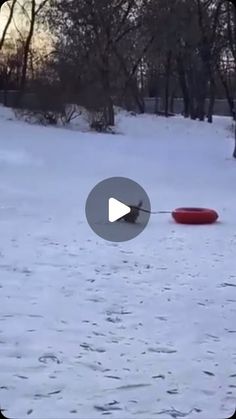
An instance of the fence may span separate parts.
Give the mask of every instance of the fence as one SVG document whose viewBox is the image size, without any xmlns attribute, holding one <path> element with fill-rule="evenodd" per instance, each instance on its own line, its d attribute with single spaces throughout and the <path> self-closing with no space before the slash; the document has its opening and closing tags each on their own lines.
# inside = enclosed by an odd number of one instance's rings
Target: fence
<svg viewBox="0 0 236 419">
<path fill-rule="evenodd" d="M 145 105 L 145 112 L 149 114 L 153 114 L 159 112 L 163 112 L 165 107 L 163 99 L 159 97 L 157 98 L 146 98 L 144 99 Z M 225 116 L 231 116 L 231 114 L 228 102 L 226 99 L 217 99 L 215 100 L 214 109 L 214 115 Z M 184 110 L 184 102 L 182 98 L 175 98 L 173 101 L 173 108 L 168 110 L 174 111 L 173 112 L 173 113 L 178 114 L 182 114 Z M 209 99 L 206 99 L 205 106 L 206 111 L 208 109 Z M 234 102 L 236 109 L 236 99 Z"/>
<path fill-rule="evenodd" d="M 159 97 L 155 98 L 144 98 L 145 106 L 145 112 L 149 114 L 153 114 L 164 111 L 164 101 Z M 19 95 L 19 92 L 14 90 L 4 91 L 0 91 L 0 103 L 1 103 L 8 107 L 17 107 Z M 226 99 L 216 99 L 214 106 L 214 115 L 231 116 L 230 108 Z M 21 98 L 20 105 L 21 103 L 21 107 L 30 108 L 37 108 L 38 104 L 37 98 L 34 93 L 25 93 Z M 173 101 L 173 109 L 170 110 L 176 114 L 182 114 L 184 109 L 184 103 L 182 98 L 175 98 Z M 210 99 L 206 99 L 206 110 Z M 235 109 L 236 107 L 236 99 L 235 101 Z"/>
<path fill-rule="evenodd" d="M 21 98 L 20 97 L 20 92 L 15 90 L 10 90 L 6 91 L 0 90 L 0 104 L 2 104 L 7 107 L 13 107 L 11 108 L 18 107 L 19 105 L 19 98 L 20 98 L 20 106 L 23 108 L 32 108 L 37 106 L 37 99 L 34 93 L 24 93 Z"/>
</svg>

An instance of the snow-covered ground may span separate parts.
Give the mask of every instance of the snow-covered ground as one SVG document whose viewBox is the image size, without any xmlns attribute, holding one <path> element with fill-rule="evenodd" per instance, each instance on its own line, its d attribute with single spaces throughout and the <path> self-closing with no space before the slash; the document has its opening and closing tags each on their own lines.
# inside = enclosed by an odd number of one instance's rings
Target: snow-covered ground
<svg viewBox="0 0 236 419">
<path fill-rule="evenodd" d="M 180 117 L 168 119 L 147 115 L 135 117 L 122 113 L 118 117 L 118 135 L 105 135 L 58 128 L 48 128 L 16 121 L 9 110 L 0 108 L 0 402 L 8 418 L 100 418 L 105 415 L 115 418 L 141 417 L 146 419 L 155 416 L 162 418 L 227 418 L 234 412 L 236 397 L 236 175 L 236 163 L 231 157 L 233 144 L 229 118 L 216 118 L 213 125 L 185 120 Z M 139 182 L 149 194 L 153 210 L 171 210 L 179 206 L 200 206 L 216 208 L 220 215 L 220 222 L 210 226 L 183 226 L 175 224 L 168 215 L 153 215 L 144 233 L 134 240 L 121 244 L 106 242 L 94 235 L 87 223 L 84 209 L 87 196 L 97 182 L 111 176 L 125 176 Z"/>
</svg>

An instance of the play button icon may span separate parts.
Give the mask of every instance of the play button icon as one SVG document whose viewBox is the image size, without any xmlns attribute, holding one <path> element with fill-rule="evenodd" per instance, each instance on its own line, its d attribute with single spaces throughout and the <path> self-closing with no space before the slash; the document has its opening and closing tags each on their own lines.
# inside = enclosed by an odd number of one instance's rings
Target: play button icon
<svg viewBox="0 0 236 419">
<path fill-rule="evenodd" d="M 131 212 L 131 208 L 114 198 L 110 198 L 109 201 L 109 210 L 108 214 L 109 222 L 114 222 L 120 219 Z"/>
<path fill-rule="evenodd" d="M 149 197 L 143 188 L 137 183 L 130 179 L 121 177 L 113 177 L 104 180 L 96 185 L 92 190 L 89 195 L 86 202 L 86 217 L 89 225 L 94 232 L 103 239 L 114 242 L 124 242 L 132 239 L 136 237 L 144 230 L 148 223 L 150 216 L 151 207 Z"/>
</svg>

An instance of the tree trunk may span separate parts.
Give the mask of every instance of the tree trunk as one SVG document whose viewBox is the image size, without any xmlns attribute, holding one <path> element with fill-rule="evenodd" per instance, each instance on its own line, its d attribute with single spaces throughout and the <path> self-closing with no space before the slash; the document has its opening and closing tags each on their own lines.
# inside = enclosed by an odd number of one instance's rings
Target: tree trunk
<svg viewBox="0 0 236 419">
<path fill-rule="evenodd" d="M 177 68 L 180 86 L 182 91 L 184 104 L 184 117 L 187 118 L 189 117 L 190 111 L 190 101 L 188 88 L 186 80 L 186 75 L 183 63 L 183 58 L 179 55 L 176 60 L 177 62 Z"/>
<path fill-rule="evenodd" d="M 235 146 L 233 154 L 233 156 L 236 160 L 236 121 L 235 124 L 235 130 L 234 134 L 235 140 Z"/>
<path fill-rule="evenodd" d="M 114 126 L 115 124 L 115 118 L 113 102 L 111 98 L 108 99 L 107 108 L 107 124 L 110 126 Z"/>
<path fill-rule="evenodd" d="M 170 81 L 171 65 L 172 51 L 168 51 L 167 56 L 166 66 L 165 85 L 165 116 L 168 117 L 169 115 L 169 101 Z"/>
<path fill-rule="evenodd" d="M 210 83 L 210 95 L 208 111 L 208 122 L 211 123 L 213 122 L 213 115 L 215 100 L 215 83 L 213 78 Z"/>
<path fill-rule="evenodd" d="M 106 95 L 104 113 L 105 121 L 106 125 L 110 126 L 114 126 L 115 124 L 115 120 L 114 107 L 112 99 L 110 95 L 110 93 L 109 93 Z"/>
<path fill-rule="evenodd" d="M 13 1 L 10 7 L 10 12 L 5 26 L 2 33 L 0 41 L 0 50 L 1 50 L 4 44 L 8 30 L 12 21 L 15 7 L 17 0 L 13 0 Z"/>
<path fill-rule="evenodd" d="M 227 82 L 224 84 L 223 82 L 226 92 L 226 94 L 231 112 L 234 120 L 235 122 L 235 134 L 234 132 L 235 140 L 235 146 L 233 154 L 233 156 L 236 160 L 236 111 L 233 98 L 231 96 L 229 91 Z M 234 30 L 234 36 L 232 36 L 231 27 L 231 25 L 229 25 L 228 24 L 229 29 L 230 41 L 231 47 L 231 51 L 234 58 L 235 63 L 236 61 L 236 54 L 235 41 L 234 43 L 235 38 L 235 28 Z M 236 12 L 234 9 L 234 17 L 235 27 L 236 29 Z M 235 1 L 231 0 L 230 1 L 235 8 L 236 8 L 236 6 Z M 228 23 L 229 24 L 230 20 L 229 19 Z"/>
<path fill-rule="evenodd" d="M 159 98 L 157 95 L 155 98 L 155 114 L 157 115 L 160 109 L 159 108 Z"/>
<path fill-rule="evenodd" d="M 20 85 L 20 87 L 21 95 L 24 92 L 26 83 L 26 78 L 28 65 L 28 61 L 30 46 L 32 39 L 34 31 L 35 22 L 36 14 L 36 0 L 31 0 L 31 7 L 30 22 L 30 26 L 27 38 L 26 39 L 24 50 L 23 64 L 22 69 Z"/>
<path fill-rule="evenodd" d="M 200 121 L 204 121 L 205 119 L 205 99 L 204 97 L 200 97 L 199 99 L 198 97 L 197 112 L 197 117 Z"/>
<path fill-rule="evenodd" d="M 175 91 L 172 91 L 170 101 L 170 111 L 173 115 L 174 111 L 174 107 L 175 95 Z"/>
<path fill-rule="evenodd" d="M 111 93 L 110 74 L 109 58 L 107 54 L 106 56 L 103 57 L 103 61 L 102 62 L 103 64 L 101 72 L 101 80 L 103 88 L 103 92 L 105 105 L 104 108 L 104 118 L 106 125 L 110 126 L 114 126 L 115 122 L 114 107 Z"/>
<path fill-rule="evenodd" d="M 196 120 L 197 118 L 197 110 L 196 95 L 195 84 L 193 68 L 191 66 L 188 70 L 186 75 L 187 79 L 189 96 L 189 109 L 190 117 L 192 120 Z"/>
<path fill-rule="evenodd" d="M 154 38 L 152 37 L 147 44 L 143 50 L 143 54 L 137 61 L 130 72 L 128 69 L 124 58 L 120 52 L 119 52 L 115 43 L 113 43 L 113 50 L 119 62 L 124 73 L 126 79 L 124 91 L 122 93 L 122 97 L 124 98 L 127 89 L 129 90 L 138 109 L 140 113 L 144 113 L 145 111 L 145 105 L 144 100 L 138 88 L 137 84 L 137 80 L 134 79 L 136 72 L 144 54 L 147 52 L 152 43 Z"/>
<path fill-rule="evenodd" d="M 190 112 L 190 117 L 192 120 L 196 120 L 198 115 L 198 111 L 195 98 L 194 97 L 193 92 L 190 97 L 190 102 L 189 106 Z"/>
<path fill-rule="evenodd" d="M 227 20 L 228 38 L 231 52 L 234 59 L 235 64 L 236 62 L 236 46 L 235 42 L 236 28 L 236 10 L 232 9 L 229 3 L 227 5 Z M 235 2 L 232 2 L 234 5 L 235 7 Z M 231 16 L 231 11 L 234 14 L 232 15 Z"/>
<path fill-rule="evenodd" d="M 130 80 L 128 83 L 127 87 L 130 92 L 139 112 L 139 113 L 143 114 L 145 111 L 145 105 L 144 100 L 139 91 L 137 84 L 135 80 Z"/>
<path fill-rule="evenodd" d="M 143 60 L 142 58 L 140 65 L 140 84 L 141 84 L 140 88 L 142 97 L 144 96 L 144 75 L 143 64 Z"/>
<path fill-rule="evenodd" d="M 207 83 L 207 75 L 204 68 L 203 68 L 198 71 L 197 76 L 196 82 L 194 88 L 195 86 L 195 96 L 197 100 L 197 117 L 200 121 L 204 121 L 205 119 L 205 103 L 206 99 Z"/>
<path fill-rule="evenodd" d="M 227 82 L 219 68 L 218 69 L 218 73 L 221 80 L 221 82 L 224 88 L 225 92 L 229 107 L 231 114 L 234 120 L 236 120 L 236 113 L 235 109 L 234 100 L 230 92 L 230 89 Z"/>
</svg>

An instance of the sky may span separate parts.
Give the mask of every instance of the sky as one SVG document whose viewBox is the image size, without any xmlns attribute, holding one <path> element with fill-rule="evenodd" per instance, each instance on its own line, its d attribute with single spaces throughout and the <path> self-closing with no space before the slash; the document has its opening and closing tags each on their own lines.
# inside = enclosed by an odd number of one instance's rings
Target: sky
<svg viewBox="0 0 236 419">
<path fill-rule="evenodd" d="M 17 30 L 18 29 L 22 35 L 26 31 L 27 33 L 28 29 L 28 20 L 19 12 L 19 8 L 15 8 L 14 13 L 14 20 L 9 27 L 8 32 L 8 38 L 13 37 L 19 37 L 19 33 L 18 35 Z M 45 36 L 45 30 L 39 32 L 39 28 L 35 28 L 35 33 L 37 30 L 37 35 L 38 36 L 33 39 L 34 45 L 34 47 L 41 48 L 45 49 L 45 45 L 49 44 L 49 38 L 47 33 Z M 8 1 L 10 2 L 4 4 L 2 7 L 0 15 L 0 36 L 1 36 L 6 25 L 9 14 L 9 6 L 11 5 L 12 1 Z"/>
</svg>

